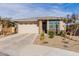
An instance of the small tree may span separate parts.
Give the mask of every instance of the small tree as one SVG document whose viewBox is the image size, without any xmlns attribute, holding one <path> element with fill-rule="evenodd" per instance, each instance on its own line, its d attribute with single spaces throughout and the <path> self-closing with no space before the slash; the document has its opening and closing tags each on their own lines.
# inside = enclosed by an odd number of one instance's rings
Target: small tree
<svg viewBox="0 0 79 59">
<path fill-rule="evenodd" d="M 68 23 L 68 19 L 64 18 L 63 21 L 66 23 Z"/>
</svg>

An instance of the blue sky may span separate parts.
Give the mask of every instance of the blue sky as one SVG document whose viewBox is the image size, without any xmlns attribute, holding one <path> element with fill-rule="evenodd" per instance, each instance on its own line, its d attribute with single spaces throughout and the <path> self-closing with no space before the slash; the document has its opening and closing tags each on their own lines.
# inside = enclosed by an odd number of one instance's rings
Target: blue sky
<svg viewBox="0 0 79 59">
<path fill-rule="evenodd" d="M 39 3 L 35 4 L 37 3 L 33 4 L 35 3 L 31 4 L 33 3 L 3 3 L 1 4 L 0 5 L 0 16 L 4 17 L 8 17 L 16 19 L 23 18 L 37 17 L 41 17 L 50 16 L 55 16 L 59 17 L 60 16 L 64 17 L 68 14 L 70 14 L 74 13 L 79 14 L 79 4 L 71 3 L 70 4 L 64 3 L 66 4 L 60 3 L 43 3 L 37 4 Z"/>
</svg>

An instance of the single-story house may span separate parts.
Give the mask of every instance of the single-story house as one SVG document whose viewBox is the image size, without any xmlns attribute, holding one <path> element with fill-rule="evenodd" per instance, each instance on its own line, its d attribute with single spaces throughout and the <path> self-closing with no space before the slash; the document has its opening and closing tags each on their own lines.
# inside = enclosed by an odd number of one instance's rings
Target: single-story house
<svg viewBox="0 0 79 59">
<path fill-rule="evenodd" d="M 39 33 L 43 32 L 48 33 L 49 30 L 51 30 L 57 33 L 59 33 L 61 31 L 65 31 L 66 30 L 66 26 L 62 19 L 64 18 L 62 17 L 39 17 L 35 18 L 31 18 L 27 19 L 29 18 L 23 19 L 16 19 L 15 21 L 18 25 L 18 32 L 22 32 L 20 31 L 28 33 L 32 31 L 33 32 L 37 33 L 38 30 L 38 34 Z M 23 28 L 24 26 L 24 30 Z M 25 30 L 26 30 L 26 31 L 25 32 Z M 29 30 L 30 30 L 30 31 L 29 32 Z"/>
</svg>

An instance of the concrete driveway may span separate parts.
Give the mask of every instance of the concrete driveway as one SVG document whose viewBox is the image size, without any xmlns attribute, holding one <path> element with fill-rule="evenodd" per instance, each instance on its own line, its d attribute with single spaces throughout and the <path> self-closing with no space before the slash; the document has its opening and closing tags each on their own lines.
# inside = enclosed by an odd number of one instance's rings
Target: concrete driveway
<svg viewBox="0 0 79 59">
<path fill-rule="evenodd" d="M 5 54 L 8 54 L 11 50 L 12 52 L 15 51 L 20 50 L 22 47 L 28 45 L 33 44 L 34 39 L 37 37 L 37 34 L 32 34 L 34 33 L 30 34 L 27 34 L 23 33 L 25 34 L 20 34 L 14 35 L 0 39 L 0 51 L 3 53 L 8 52 Z M 2 39 L 3 39 L 3 40 L 2 41 Z"/>
</svg>

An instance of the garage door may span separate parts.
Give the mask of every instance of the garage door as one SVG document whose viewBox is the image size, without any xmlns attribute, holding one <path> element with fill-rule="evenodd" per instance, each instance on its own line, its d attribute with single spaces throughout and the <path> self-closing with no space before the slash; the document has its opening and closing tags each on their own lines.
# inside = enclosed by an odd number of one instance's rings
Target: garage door
<svg viewBox="0 0 79 59">
<path fill-rule="evenodd" d="M 35 24 L 25 24 L 27 25 L 23 24 L 23 25 L 18 24 L 18 33 L 38 33 L 38 26 Z"/>
</svg>

